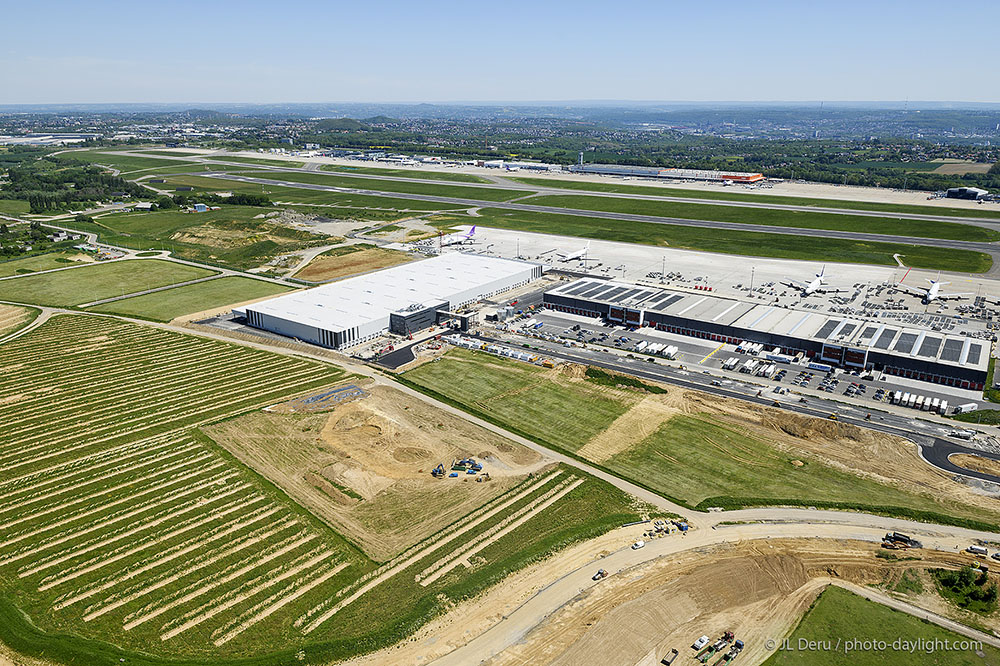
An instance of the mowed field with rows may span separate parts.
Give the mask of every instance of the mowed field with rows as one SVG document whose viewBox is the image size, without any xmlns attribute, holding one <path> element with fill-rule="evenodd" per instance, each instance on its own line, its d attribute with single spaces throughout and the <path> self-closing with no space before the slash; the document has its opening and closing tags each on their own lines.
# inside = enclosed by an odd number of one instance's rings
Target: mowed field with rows
<svg viewBox="0 0 1000 666">
<path fill-rule="evenodd" d="M 190 430 L 189 426 L 262 405 L 287 395 L 338 381 L 346 374 L 338 369 L 298 359 L 98 317 L 58 316 L 27 336 L 0 347 L 0 397 L 0 579 L 3 591 L 44 630 L 76 633 L 145 651 L 179 655 L 215 650 L 232 641 L 257 651 L 288 644 L 297 601 L 310 591 L 325 595 L 357 576 L 368 563 L 354 549 Z"/>
<path fill-rule="evenodd" d="M 340 382 L 347 374 L 329 365 L 104 317 L 60 314 L 30 333 L 0 347 L 0 420 L 5 425 L 0 437 L 0 640 L 15 650 L 63 663 L 88 664 L 258 664 L 322 663 L 383 647 L 406 637 L 425 622 L 513 572 L 568 545 L 598 535 L 650 512 L 608 484 L 568 467 L 552 465 L 530 476 L 430 537 L 410 545 L 390 561 L 377 563 L 205 436 L 198 427 Z"/>
</svg>

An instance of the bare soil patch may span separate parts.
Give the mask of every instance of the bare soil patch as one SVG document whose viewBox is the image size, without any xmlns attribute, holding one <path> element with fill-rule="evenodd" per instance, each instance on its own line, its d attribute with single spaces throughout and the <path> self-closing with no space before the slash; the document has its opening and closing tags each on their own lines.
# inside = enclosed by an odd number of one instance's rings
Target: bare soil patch
<svg viewBox="0 0 1000 666">
<path fill-rule="evenodd" d="M 412 260 L 412 256 L 404 252 L 379 248 L 372 248 L 357 251 L 338 256 L 321 255 L 316 257 L 306 266 L 295 274 L 296 278 L 313 282 L 322 282 L 405 263 Z"/>
<path fill-rule="evenodd" d="M 519 482 L 525 475 L 542 467 L 546 461 L 539 455 L 460 418 L 435 409 L 420 400 L 386 386 L 368 388 L 368 395 L 323 413 L 301 414 L 258 412 L 205 428 L 207 435 L 276 484 L 324 520 L 348 536 L 375 559 L 385 560 L 437 531 Z M 469 477 L 434 479 L 429 471 L 440 462 L 448 468 L 454 458 L 475 456 L 490 474 L 492 480 L 478 483 Z"/>
<path fill-rule="evenodd" d="M 975 173 L 980 174 L 988 172 L 992 165 L 991 163 L 980 163 L 964 161 L 947 161 L 940 166 L 934 169 L 931 173 L 947 175 L 963 175 L 969 173 Z"/>
<path fill-rule="evenodd" d="M 14 331 L 21 327 L 27 322 L 30 317 L 30 311 L 20 307 L 0 304 L 0 336 Z"/>
<path fill-rule="evenodd" d="M 950 455 L 949 460 L 959 466 L 973 471 L 1000 476 L 1000 461 L 997 461 L 972 454 L 963 454 Z"/>
</svg>

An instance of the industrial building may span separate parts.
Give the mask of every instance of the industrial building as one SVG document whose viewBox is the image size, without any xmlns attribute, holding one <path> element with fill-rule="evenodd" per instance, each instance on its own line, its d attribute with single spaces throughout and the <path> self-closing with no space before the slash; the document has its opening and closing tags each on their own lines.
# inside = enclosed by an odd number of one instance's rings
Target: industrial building
<svg viewBox="0 0 1000 666">
<path fill-rule="evenodd" d="M 432 326 L 443 316 L 451 316 L 456 309 L 527 284 L 542 275 L 542 266 L 534 263 L 453 252 L 278 297 L 233 310 L 236 315 L 244 317 L 250 326 L 334 349 L 349 348 L 373 339 L 390 331 L 404 335 Z"/>
<path fill-rule="evenodd" d="M 988 197 L 989 193 L 987 190 L 974 187 L 954 187 L 947 190 L 945 194 L 946 198 L 950 198 L 974 200 L 984 199 Z"/>
<path fill-rule="evenodd" d="M 619 165 L 597 164 L 576 164 L 568 167 L 569 172 L 589 174 L 623 176 L 679 180 L 692 180 L 718 182 L 730 181 L 734 183 L 755 183 L 765 180 L 764 176 L 759 173 L 704 170 L 676 168 L 665 168 Z"/>
<path fill-rule="evenodd" d="M 904 322 L 888 319 L 871 321 L 816 311 L 753 303 L 710 294 L 681 292 L 654 287 L 585 277 L 544 293 L 544 306 L 553 310 L 602 318 L 629 326 L 650 326 L 664 331 L 730 344 L 748 341 L 778 348 L 778 353 L 791 357 L 797 356 L 834 367 L 881 370 L 889 374 L 973 390 L 982 390 L 986 382 L 991 342 L 958 334 L 950 318 L 915 314 Z"/>
</svg>

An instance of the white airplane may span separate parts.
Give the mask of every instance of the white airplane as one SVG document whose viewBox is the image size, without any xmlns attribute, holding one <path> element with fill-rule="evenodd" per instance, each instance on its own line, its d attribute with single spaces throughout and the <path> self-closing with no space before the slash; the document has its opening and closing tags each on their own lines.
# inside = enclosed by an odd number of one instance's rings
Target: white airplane
<svg viewBox="0 0 1000 666">
<path fill-rule="evenodd" d="M 590 241 L 588 241 L 587 245 L 583 248 L 579 250 L 567 253 L 558 253 L 561 262 L 568 262 L 576 260 L 588 261 L 587 256 L 590 245 Z"/>
<path fill-rule="evenodd" d="M 802 292 L 803 296 L 808 296 L 815 293 L 820 293 L 837 292 L 841 290 L 837 289 L 827 289 L 825 286 L 825 265 L 820 273 L 816 274 L 813 280 L 807 283 L 803 281 L 787 278 L 785 284 Z"/>
<path fill-rule="evenodd" d="M 467 232 L 463 232 L 455 233 L 440 237 L 440 246 L 445 246 L 456 245 L 460 244 L 473 243 L 476 229 L 475 225 Z"/>
<path fill-rule="evenodd" d="M 924 304 L 929 304 L 936 300 L 945 300 L 960 299 L 971 295 L 971 292 L 948 294 L 939 293 L 942 286 L 950 284 L 950 282 L 942 282 L 939 280 L 927 280 L 931 286 L 927 289 L 917 288 L 910 288 L 897 282 L 896 289 L 921 298 Z"/>
</svg>

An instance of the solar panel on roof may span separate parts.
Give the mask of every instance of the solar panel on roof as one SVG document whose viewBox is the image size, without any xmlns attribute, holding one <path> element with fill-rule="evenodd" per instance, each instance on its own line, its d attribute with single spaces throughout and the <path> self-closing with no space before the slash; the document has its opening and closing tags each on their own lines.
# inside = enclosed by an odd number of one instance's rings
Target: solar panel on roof
<svg viewBox="0 0 1000 666">
<path fill-rule="evenodd" d="M 878 349 L 888 349 L 898 330 L 899 329 L 892 329 L 886 328 L 875 342 L 873 346 Z"/>
<path fill-rule="evenodd" d="M 605 300 L 611 300 L 615 298 L 620 294 L 621 294 L 629 289 L 626 287 L 615 287 L 609 290 L 602 295 Z"/>
<path fill-rule="evenodd" d="M 917 339 L 917 334 L 904 332 L 900 336 L 894 348 L 895 351 L 902 353 L 910 353 Z"/>
<path fill-rule="evenodd" d="M 831 319 L 824 323 L 823 325 L 819 330 L 816 335 L 817 338 L 826 339 L 839 324 L 840 324 L 841 320 L 837 320 Z"/>
<path fill-rule="evenodd" d="M 632 289 L 621 295 L 618 299 L 619 302 L 623 301 L 642 291 L 641 289 Z"/>
<path fill-rule="evenodd" d="M 596 298 L 599 293 L 601 298 L 605 298 L 608 296 L 608 292 L 615 289 L 614 285 L 601 284 L 579 295 L 583 298 Z M 620 287 L 616 289 L 624 289 Z"/>
<path fill-rule="evenodd" d="M 918 351 L 918 356 L 928 357 L 932 358 L 936 357 L 942 341 L 942 338 L 926 336 Z"/>
<path fill-rule="evenodd" d="M 839 330 L 838 335 L 846 337 L 850 335 L 857 327 L 857 325 L 852 323 L 845 323 L 843 327 Z"/>
<path fill-rule="evenodd" d="M 867 340 L 874 336 L 875 332 L 879 329 L 875 326 L 869 326 L 865 328 L 860 337 L 863 340 Z"/>
<path fill-rule="evenodd" d="M 979 363 L 980 358 L 982 349 L 982 344 L 972 344 L 970 347 L 969 354 L 967 359 L 967 363 L 975 365 Z"/>
<path fill-rule="evenodd" d="M 950 338 L 945 341 L 940 357 L 940 359 L 944 361 L 955 362 L 959 361 L 964 344 L 963 340 L 954 338 Z"/>
<path fill-rule="evenodd" d="M 563 292 L 567 294 L 576 294 L 583 291 L 590 289 L 594 286 L 593 282 L 586 281 L 579 284 L 571 285 L 570 288 Z"/>
<path fill-rule="evenodd" d="M 655 299 L 646 304 L 645 305 L 646 309 L 654 310 L 662 307 L 666 302 L 675 297 L 675 295 L 668 293 L 666 293 Z"/>
</svg>

